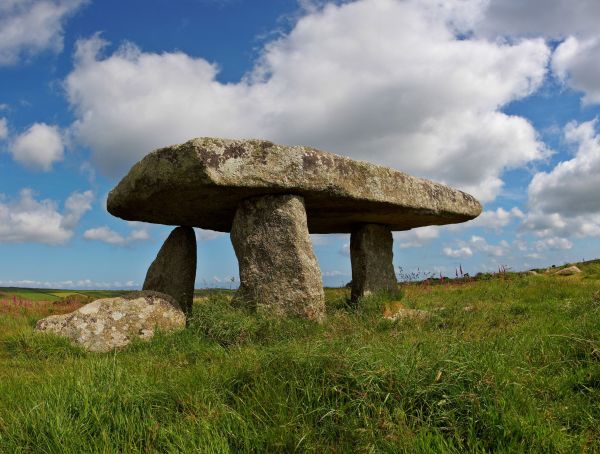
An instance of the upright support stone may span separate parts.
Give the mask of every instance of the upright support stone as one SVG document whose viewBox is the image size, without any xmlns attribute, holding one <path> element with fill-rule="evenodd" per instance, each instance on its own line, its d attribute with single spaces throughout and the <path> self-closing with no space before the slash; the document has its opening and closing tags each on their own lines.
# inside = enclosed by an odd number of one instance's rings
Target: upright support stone
<svg viewBox="0 0 600 454">
<path fill-rule="evenodd" d="M 239 263 L 240 285 L 237 297 L 255 306 L 258 310 L 281 316 L 288 315 L 296 315 L 319 321 L 324 317 L 324 294 L 321 275 L 309 235 L 303 197 L 292 195 L 268 195 L 255 197 L 242 201 L 239 205 L 233 221 L 231 232 L 231 240 Z"/>
<path fill-rule="evenodd" d="M 163 293 L 173 297 L 187 315 L 191 314 L 193 299 L 197 260 L 196 237 L 192 227 L 177 227 L 170 234 L 159 251 L 156 258 L 148 269 L 142 290 L 151 290 Z"/>
<path fill-rule="evenodd" d="M 376 224 L 362 224 L 353 229 L 351 233 L 350 249 L 352 272 L 352 283 L 351 300 L 356 301 L 362 297 L 382 291 L 394 291 L 398 288 L 393 266 L 393 239 L 389 227 Z"/>
</svg>

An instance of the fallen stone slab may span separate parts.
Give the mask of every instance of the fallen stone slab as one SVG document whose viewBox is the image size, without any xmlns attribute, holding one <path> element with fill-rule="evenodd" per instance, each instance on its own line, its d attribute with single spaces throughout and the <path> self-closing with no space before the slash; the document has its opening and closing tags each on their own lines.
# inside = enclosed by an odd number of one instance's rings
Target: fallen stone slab
<svg viewBox="0 0 600 454">
<path fill-rule="evenodd" d="M 401 320 L 422 320 L 427 319 L 431 315 L 429 311 L 414 309 L 406 308 L 401 302 L 397 301 L 392 301 L 385 305 L 383 313 L 383 317 L 388 320 L 394 321 Z"/>
<path fill-rule="evenodd" d="M 40 320 L 36 324 L 36 331 L 51 332 L 69 339 L 74 343 L 89 351 L 98 352 L 105 352 L 128 345 L 135 338 L 146 340 L 152 338 L 157 330 L 164 332 L 176 331 L 184 328 L 186 324 L 186 316 L 171 296 L 155 292 L 142 291 L 119 297 L 102 299 L 94 301 L 69 314 L 53 315 Z"/>
<path fill-rule="evenodd" d="M 289 195 L 270 195 L 266 196 L 250 198 L 241 203 L 234 219 L 231 238 L 239 265 L 240 287 L 236 297 L 260 311 L 279 316 L 294 315 L 318 321 L 323 319 L 325 311 L 322 277 L 312 246 L 308 231 L 303 199 L 299 196 Z"/>
<path fill-rule="evenodd" d="M 560 269 L 556 271 L 551 273 L 552 275 L 565 276 L 569 276 L 581 273 L 583 272 L 576 266 L 574 265 L 569 267 Z"/>
<path fill-rule="evenodd" d="M 308 230 L 312 233 L 349 233 L 358 224 L 374 224 L 385 225 L 391 230 L 407 230 L 419 226 L 459 223 L 478 217 L 482 209 L 480 203 L 473 197 L 461 191 L 392 169 L 303 146 L 285 146 L 262 140 L 235 140 L 211 138 L 197 138 L 182 144 L 156 150 L 139 161 L 109 194 L 107 206 L 110 213 L 123 219 L 173 225 L 186 225 L 226 232 L 230 232 L 238 205 L 247 198 L 272 194 L 290 194 L 302 196 L 307 214 Z"/>
<path fill-rule="evenodd" d="M 192 227 L 178 227 L 173 230 L 165 241 L 147 272 L 143 286 L 143 290 L 148 290 L 163 293 L 173 297 L 186 314 L 190 316 L 192 308 L 197 261 L 196 237 Z"/>
</svg>

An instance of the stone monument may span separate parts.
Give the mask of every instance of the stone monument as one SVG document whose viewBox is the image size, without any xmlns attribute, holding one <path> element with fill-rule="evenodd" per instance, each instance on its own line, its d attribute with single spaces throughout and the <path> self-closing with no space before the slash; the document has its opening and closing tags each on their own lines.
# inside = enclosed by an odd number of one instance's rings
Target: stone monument
<svg viewBox="0 0 600 454">
<path fill-rule="evenodd" d="M 303 146 L 285 146 L 262 140 L 234 140 L 214 138 L 196 138 L 185 143 L 156 150 L 139 161 L 110 193 L 107 204 L 109 212 L 122 219 L 231 232 L 231 239 L 239 262 L 240 286 L 238 296 L 261 310 L 283 315 L 292 314 L 320 321 L 324 315 L 324 300 L 321 276 L 308 233 L 351 233 L 352 298 L 356 300 L 373 292 L 396 289 L 396 281 L 392 263 L 392 231 L 407 230 L 417 227 L 465 222 L 478 216 L 483 208 L 475 198 L 461 191 L 392 169 Z M 170 293 L 164 284 L 156 288 L 144 285 L 145 289 Z M 156 277 L 156 270 L 165 269 L 153 264 L 152 275 Z M 188 247 L 195 247 L 195 242 L 187 241 Z"/>
</svg>

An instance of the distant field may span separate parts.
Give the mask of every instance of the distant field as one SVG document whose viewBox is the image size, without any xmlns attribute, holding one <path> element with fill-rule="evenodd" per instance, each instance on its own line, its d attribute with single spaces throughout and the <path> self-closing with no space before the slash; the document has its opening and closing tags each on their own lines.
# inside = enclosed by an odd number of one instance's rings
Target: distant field
<svg viewBox="0 0 600 454">
<path fill-rule="evenodd" d="M 58 338 L 32 331 L 36 321 L 51 308 L 56 313 L 73 310 L 57 301 L 43 302 L 0 314 L 0 452 L 317 452 L 399 452 L 412 453 L 517 452 L 600 453 L 600 260 L 578 264 L 584 273 L 568 277 L 503 273 L 462 280 L 404 284 L 395 300 L 381 296 L 364 300 L 358 307 L 347 305 L 348 289 L 326 289 L 328 319 L 321 325 L 297 319 L 277 320 L 231 306 L 232 291 L 197 290 L 193 316 L 186 330 L 171 336 L 161 336 L 148 343 L 135 343 L 120 353 L 88 354 Z M 398 305 L 430 312 L 426 319 L 392 321 L 381 318 L 384 309 Z M 56 291 L 39 290 L 40 294 L 58 295 Z"/>
<path fill-rule="evenodd" d="M 71 295 L 77 295 L 88 296 L 96 298 L 101 298 L 117 296 L 126 293 L 126 291 L 102 290 L 67 290 L 19 288 L 15 287 L 0 287 L 0 300 L 5 299 L 12 299 L 14 297 L 32 301 L 56 301 Z"/>
</svg>

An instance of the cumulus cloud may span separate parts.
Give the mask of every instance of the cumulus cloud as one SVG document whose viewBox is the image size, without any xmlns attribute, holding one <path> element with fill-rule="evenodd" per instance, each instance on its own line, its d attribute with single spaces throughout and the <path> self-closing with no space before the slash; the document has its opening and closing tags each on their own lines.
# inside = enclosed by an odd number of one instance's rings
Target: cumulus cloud
<svg viewBox="0 0 600 454">
<path fill-rule="evenodd" d="M 522 219 L 526 216 L 518 207 L 514 207 L 509 210 L 500 207 L 495 210 L 487 210 L 481 213 L 479 217 L 468 223 L 464 224 L 465 227 L 481 227 L 493 230 L 498 231 L 510 224 L 514 219 Z"/>
<path fill-rule="evenodd" d="M 63 47 L 63 27 L 65 20 L 79 8 L 87 0 L 3 0 L 0 4 L 0 65 L 10 65 L 19 63 L 23 58 L 46 51 L 59 52 Z"/>
<path fill-rule="evenodd" d="M 541 239 L 533 244 L 533 248 L 538 251 L 553 250 L 564 250 L 572 248 L 572 239 L 591 237 L 600 237 L 600 201 L 597 196 L 600 189 L 600 136 L 596 131 L 597 120 L 582 123 L 570 122 L 564 129 L 565 142 L 574 147 L 573 158 L 558 163 L 551 171 L 537 173 L 533 178 L 528 188 L 529 210 L 520 227 L 521 233 L 532 232 Z"/>
<path fill-rule="evenodd" d="M 600 214 L 600 199 L 598 195 L 600 187 L 600 135 L 596 133 L 595 128 L 596 120 L 582 123 L 570 122 L 565 128 L 565 140 L 577 148 L 572 159 L 560 162 L 550 172 L 538 172 L 533 178 L 528 188 L 529 204 L 532 211 L 551 216 L 551 221 L 557 226 L 567 222 L 562 217 L 570 218 Z"/>
<path fill-rule="evenodd" d="M 469 242 L 472 247 L 477 250 L 485 253 L 490 256 L 494 256 L 498 257 L 506 255 L 510 249 L 510 244 L 505 240 L 501 240 L 497 245 L 489 244 L 485 238 L 478 236 L 472 236 Z"/>
<path fill-rule="evenodd" d="M 145 227 L 137 228 L 133 230 L 126 236 L 123 235 L 105 226 L 98 227 L 89 229 L 84 232 L 83 237 L 88 240 L 100 241 L 112 245 L 123 246 L 140 241 L 145 241 L 150 239 L 150 235 Z"/>
<path fill-rule="evenodd" d="M 574 89 L 585 93 L 581 101 L 585 104 L 596 104 L 600 103 L 600 34 L 593 37 L 585 39 L 579 39 L 575 37 L 570 37 L 560 44 L 553 55 L 552 60 L 552 68 L 554 72 L 562 82 Z"/>
<path fill-rule="evenodd" d="M 224 236 L 228 234 L 227 233 L 210 230 L 197 228 L 193 230 L 195 230 L 196 238 L 199 241 L 211 241 Z"/>
<path fill-rule="evenodd" d="M 454 258 L 462 258 L 469 257 L 473 255 L 473 252 L 471 248 L 467 246 L 462 246 L 455 249 L 448 247 L 443 248 L 443 254 L 446 256 Z"/>
<path fill-rule="evenodd" d="M 43 243 L 53 245 L 65 244 L 73 235 L 73 230 L 83 214 L 91 208 L 90 202 L 93 196 L 90 190 L 83 193 L 75 192 L 71 194 L 65 203 L 65 207 L 62 213 L 58 210 L 56 202 L 46 199 L 37 201 L 32 190 L 28 188 L 21 190 L 19 199 L 15 201 L 7 201 L 5 196 L 0 195 L 0 242 L 12 242 L 16 243 L 29 242 Z"/>
<path fill-rule="evenodd" d="M 0 285 L 14 287 L 37 288 L 64 289 L 62 288 L 86 289 L 127 289 L 140 288 L 139 284 L 131 280 L 124 282 L 119 281 L 105 282 L 94 281 L 90 279 L 71 279 L 60 281 L 43 281 L 31 279 L 21 279 L 19 280 L 0 280 Z"/>
<path fill-rule="evenodd" d="M 338 252 L 338 254 L 343 256 L 348 257 L 350 256 L 350 244 L 348 243 L 344 243 L 339 247 Z"/>
<path fill-rule="evenodd" d="M 0 118 L 0 140 L 1 140 L 5 139 L 8 135 L 8 126 L 6 118 L 2 118 L 4 117 Z"/>
<path fill-rule="evenodd" d="M 483 252 L 489 256 L 498 257 L 505 256 L 510 250 L 510 245 L 506 240 L 502 240 L 497 244 L 489 244 L 486 239 L 480 236 L 474 235 L 467 241 L 458 241 L 458 248 L 444 247 L 442 251 L 445 256 L 456 258 L 463 258 L 472 256 L 476 252 Z"/>
<path fill-rule="evenodd" d="M 89 190 L 82 193 L 73 193 L 65 200 L 65 209 L 61 225 L 63 228 L 73 230 L 85 212 L 91 210 L 94 197 L 92 191 Z"/>
<path fill-rule="evenodd" d="M 565 238 L 555 237 L 541 239 L 535 242 L 534 246 L 537 251 L 554 250 L 567 250 L 572 248 L 573 244 L 571 241 Z"/>
<path fill-rule="evenodd" d="M 17 136 L 10 146 L 9 150 L 12 155 L 14 160 L 31 169 L 46 171 L 50 171 L 54 163 L 63 159 L 64 153 L 64 143 L 59 128 L 55 126 L 50 126 L 44 123 L 35 123 L 23 133 Z"/>
<path fill-rule="evenodd" d="M 583 35 L 594 34 L 598 32 L 598 17 L 600 17 L 600 3 L 596 0 L 495 0 L 474 0 L 463 2 L 474 10 L 474 30 L 479 34 L 493 37 L 498 35 L 511 36 L 543 36 L 555 39 L 560 39 L 572 34 Z M 450 0 L 451 4 L 456 2 Z"/>
<path fill-rule="evenodd" d="M 502 190 L 502 172 L 542 157 L 546 152 L 530 122 L 520 117 L 507 115 L 500 110 L 504 105 L 533 93 L 543 81 L 550 52 L 543 39 L 524 39 L 514 44 L 464 36 L 462 28 L 473 25 L 457 22 L 455 11 L 444 7 L 444 2 L 400 2 L 392 0 L 363 0 L 311 9 L 288 34 L 267 44 L 253 69 L 238 83 L 219 83 L 217 66 L 203 59 L 177 52 L 159 54 L 144 52 L 130 43 L 105 56 L 101 55 L 107 44 L 98 36 L 79 42 L 73 71 L 66 78 L 65 89 L 78 120 L 71 126 L 76 138 L 92 149 L 94 162 L 107 175 L 118 176 L 151 149 L 202 135 L 267 138 L 282 143 L 311 145 L 356 158 L 366 159 L 457 186 L 490 201 Z"/>
<path fill-rule="evenodd" d="M 393 235 L 395 240 L 399 242 L 400 249 L 421 247 L 433 240 L 439 237 L 439 235 L 441 228 L 438 226 L 427 226 L 423 227 L 417 228 L 408 231 L 394 232 Z"/>
</svg>

